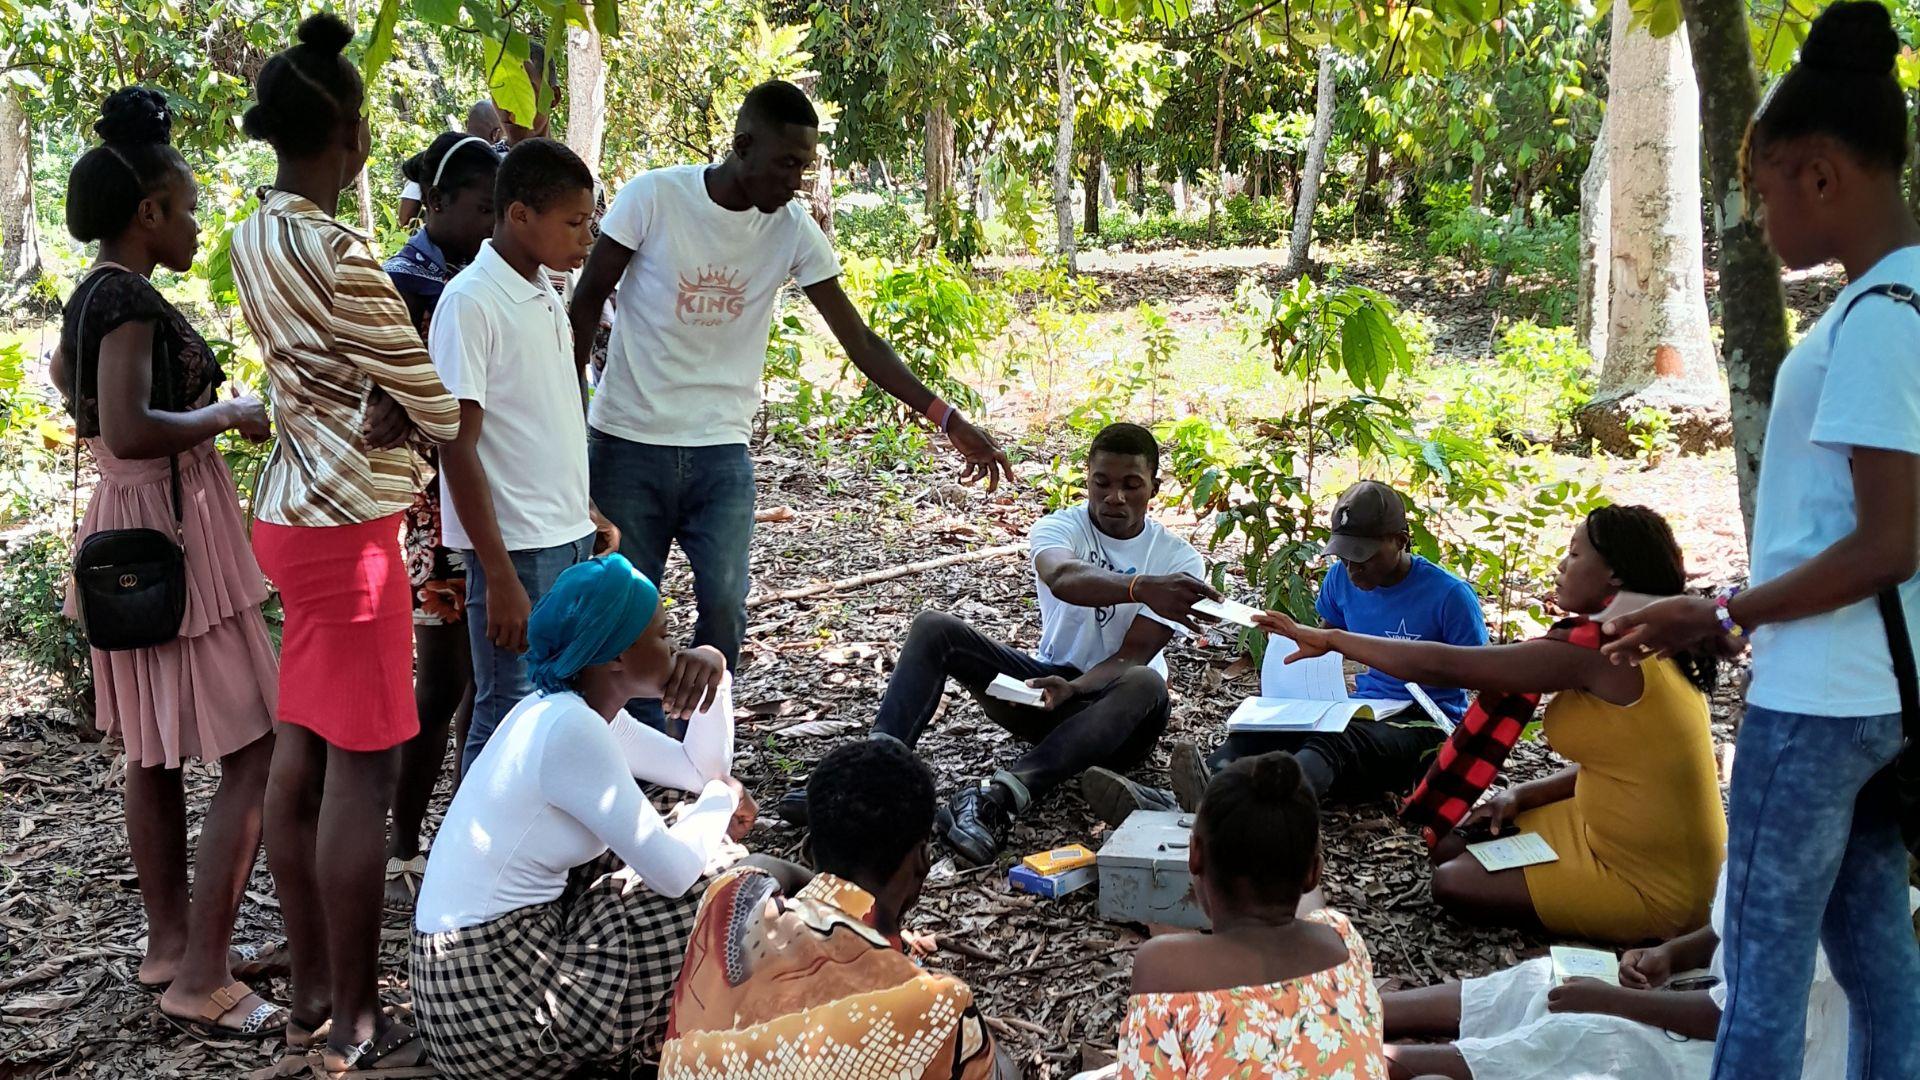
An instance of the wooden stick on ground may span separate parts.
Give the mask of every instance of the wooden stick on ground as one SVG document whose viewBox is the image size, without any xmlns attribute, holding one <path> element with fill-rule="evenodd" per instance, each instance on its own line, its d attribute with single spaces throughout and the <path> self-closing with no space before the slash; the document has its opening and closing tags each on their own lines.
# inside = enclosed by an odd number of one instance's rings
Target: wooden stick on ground
<svg viewBox="0 0 1920 1080">
<path fill-rule="evenodd" d="M 749 597 L 745 606 L 753 608 L 857 588 L 937 569 L 1023 552 L 1028 548 L 1026 543 L 1014 543 L 954 554 L 874 571 L 830 582 L 824 582 L 781 592 Z"/>
</svg>

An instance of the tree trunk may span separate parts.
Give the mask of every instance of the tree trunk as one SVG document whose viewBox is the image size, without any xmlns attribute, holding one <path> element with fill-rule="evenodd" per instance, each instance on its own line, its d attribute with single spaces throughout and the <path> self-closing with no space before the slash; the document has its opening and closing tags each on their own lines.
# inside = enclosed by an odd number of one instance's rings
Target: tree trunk
<svg viewBox="0 0 1920 1080">
<path fill-rule="evenodd" d="M 569 27 L 567 42 L 567 62 L 568 66 L 566 143 L 589 167 L 598 178 L 601 173 L 605 131 L 606 70 L 601 39 L 597 30 Z M 608 4 L 614 0 L 596 0 Z"/>
<path fill-rule="evenodd" d="M 1214 188 L 1209 200 L 1207 224 L 1207 236 L 1210 243 L 1216 239 L 1218 210 L 1221 200 L 1221 193 L 1224 180 L 1222 173 L 1222 156 L 1225 122 L 1226 90 L 1228 69 L 1223 61 L 1217 92 L 1215 123 L 1214 127 L 1211 160 Z"/>
<path fill-rule="evenodd" d="M 1102 154 L 1102 126 L 1096 123 L 1090 128 L 1088 140 L 1088 161 L 1084 175 L 1083 232 L 1091 238 L 1100 235 L 1101 182 L 1104 166 Z"/>
<path fill-rule="evenodd" d="M 372 238 L 374 231 L 374 221 L 370 172 L 364 163 L 355 182 L 356 198 L 358 205 L 358 226 L 362 233 Z M 358 3 L 354 0 L 348 0 L 345 6 L 345 21 L 349 27 L 357 27 L 357 13 Z"/>
<path fill-rule="evenodd" d="M 1611 264 L 1610 251 L 1611 191 L 1610 187 L 1608 123 L 1604 115 L 1593 146 L 1589 163 L 1580 183 L 1579 254 L 1576 329 L 1578 339 L 1596 360 L 1607 354 L 1609 281 Z"/>
<path fill-rule="evenodd" d="M 1317 96 L 1314 126 L 1301 175 L 1290 243 L 1286 276 L 1291 279 L 1307 271 L 1314 213 L 1332 129 L 1335 107 L 1335 51 L 1331 46 L 1323 46 L 1320 51 L 1317 78 Z"/>
<path fill-rule="evenodd" d="M 1129 167 L 1128 193 L 1130 204 L 1136 215 L 1144 212 L 1146 208 L 1145 168 L 1143 163 L 1137 161 Z"/>
<path fill-rule="evenodd" d="M 1053 197 L 1058 234 L 1058 250 L 1069 272 L 1078 272 L 1072 208 L 1072 167 L 1075 116 L 1077 105 L 1067 53 L 1067 26 L 1064 0 L 1055 0 L 1055 13 L 1058 21 L 1055 44 L 1055 58 L 1058 100 L 1058 123 L 1055 140 Z"/>
<path fill-rule="evenodd" d="M 1470 175 L 1470 206 L 1475 209 L 1480 209 L 1485 205 L 1486 182 L 1486 172 L 1484 159 L 1474 161 Z"/>
<path fill-rule="evenodd" d="M 1755 486 L 1777 370 L 1790 346 L 1780 267 L 1761 230 L 1747 213 L 1740 181 L 1740 155 L 1746 124 L 1758 105 L 1759 87 L 1752 58 L 1747 12 L 1741 0 L 1682 0 L 1687 30 L 1694 44 L 1694 65 L 1701 107 L 1699 120 L 1708 156 L 1714 225 L 1719 242 L 1718 293 L 1721 305 L 1722 353 L 1727 371 L 1735 461 L 1742 511 L 1750 539 Z"/>
<path fill-rule="evenodd" d="M 37 280 L 43 269 L 33 196 L 32 132 L 29 119 L 17 97 L 17 90 L 0 91 L 0 294 L 14 295 Z"/>
<path fill-rule="evenodd" d="M 949 196 L 953 184 L 955 168 L 955 134 L 953 121 L 943 102 L 939 102 L 927 111 L 925 119 L 925 140 L 924 155 L 926 194 L 926 212 L 930 218 L 936 217 L 939 208 Z"/>
<path fill-rule="evenodd" d="M 1656 40 L 1643 28 L 1632 28 L 1630 5 L 1621 4 L 1614 11 L 1608 110 L 1611 204 L 1608 341 L 1588 428 L 1604 447 L 1618 451 L 1627 447 L 1624 426 L 1637 409 L 1649 405 L 1674 415 L 1673 430 L 1685 450 L 1723 444 L 1728 433 L 1705 300 L 1699 152 L 1699 102 L 1685 29 Z"/>
</svg>

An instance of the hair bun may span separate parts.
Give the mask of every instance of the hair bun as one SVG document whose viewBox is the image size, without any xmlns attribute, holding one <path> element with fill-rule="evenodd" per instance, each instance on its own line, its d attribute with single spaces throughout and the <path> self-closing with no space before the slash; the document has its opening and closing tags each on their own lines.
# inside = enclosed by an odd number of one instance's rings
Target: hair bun
<svg viewBox="0 0 1920 1080">
<path fill-rule="evenodd" d="M 1274 752 L 1256 756 L 1251 767 L 1251 778 L 1255 795 L 1261 802 L 1278 803 L 1290 801 L 1296 796 L 1304 781 L 1302 769 L 1293 754 L 1282 752 Z"/>
<path fill-rule="evenodd" d="M 318 52 L 329 55 L 339 55 L 353 39 L 354 31 L 337 16 L 329 12 L 320 12 L 308 17 L 300 23 L 297 32 L 298 39 L 301 44 Z"/>
<path fill-rule="evenodd" d="M 1876 0 L 1853 0 L 1830 5 L 1814 20 L 1800 52 L 1800 63 L 1812 67 L 1872 76 L 1891 76 L 1902 44 L 1893 27 L 1888 9 Z"/>
<path fill-rule="evenodd" d="M 164 94 L 150 88 L 135 86 L 121 89 L 110 96 L 102 106 L 100 119 L 94 126 L 94 130 L 106 143 L 135 144 L 168 143 L 170 139 L 172 116 Z"/>
</svg>

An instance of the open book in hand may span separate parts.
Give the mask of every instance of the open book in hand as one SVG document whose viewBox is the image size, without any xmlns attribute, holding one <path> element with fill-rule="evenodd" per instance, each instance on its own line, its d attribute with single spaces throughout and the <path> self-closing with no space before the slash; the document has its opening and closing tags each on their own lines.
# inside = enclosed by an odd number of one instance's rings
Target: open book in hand
<svg viewBox="0 0 1920 1080">
<path fill-rule="evenodd" d="M 1261 676 L 1261 696 L 1244 700 L 1228 720 L 1228 732 L 1337 732 L 1345 729 L 1353 719 L 1383 719 L 1412 709 L 1412 702 L 1353 698 L 1348 693 L 1341 654 L 1334 652 L 1288 664 L 1284 661 L 1298 649 L 1295 641 L 1279 635 L 1269 635 Z"/>
<path fill-rule="evenodd" d="M 1561 985 L 1573 978 L 1591 978 L 1619 986 L 1619 960 L 1611 951 L 1580 947 L 1556 945 L 1550 948 L 1554 985 Z"/>
</svg>

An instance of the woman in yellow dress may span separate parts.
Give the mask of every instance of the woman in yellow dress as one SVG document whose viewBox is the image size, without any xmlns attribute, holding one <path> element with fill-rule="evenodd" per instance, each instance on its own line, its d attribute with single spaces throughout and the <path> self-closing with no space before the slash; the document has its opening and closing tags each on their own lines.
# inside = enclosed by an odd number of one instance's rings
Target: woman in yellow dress
<svg viewBox="0 0 1920 1080">
<path fill-rule="evenodd" d="M 1261 627 L 1296 641 L 1301 659 L 1333 651 L 1402 679 L 1507 693 L 1555 693 L 1543 720 L 1549 745 L 1574 763 L 1546 778 L 1509 788 L 1484 802 L 1463 822 L 1463 832 L 1516 830 L 1540 835 L 1558 856 L 1557 861 L 1491 872 L 1465 851 L 1465 836 L 1457 832 L 1435 848 L 1433 892 L 1437 903 L 1462 919 L 1624 944 L 1672 938 L 1705 924 L 1727 838 L 1706 703 L 1718 671 L 1711 654 L 1683 654 L 1633 667 L 1612 664 L 1600 650 L 1553 638 L 1477 648 L 1377 638 L 1299 626 L 1284 615 L 1269 612 Z M 1557 606 L 1578 618 L 1596 616 L 1621 592 L 1670 597 L 1685 592 L 1683 557 L 1664 518 L 1642 506 L 1597 509 L 1574 531 L 1556 583 Z"/>
</svg>

